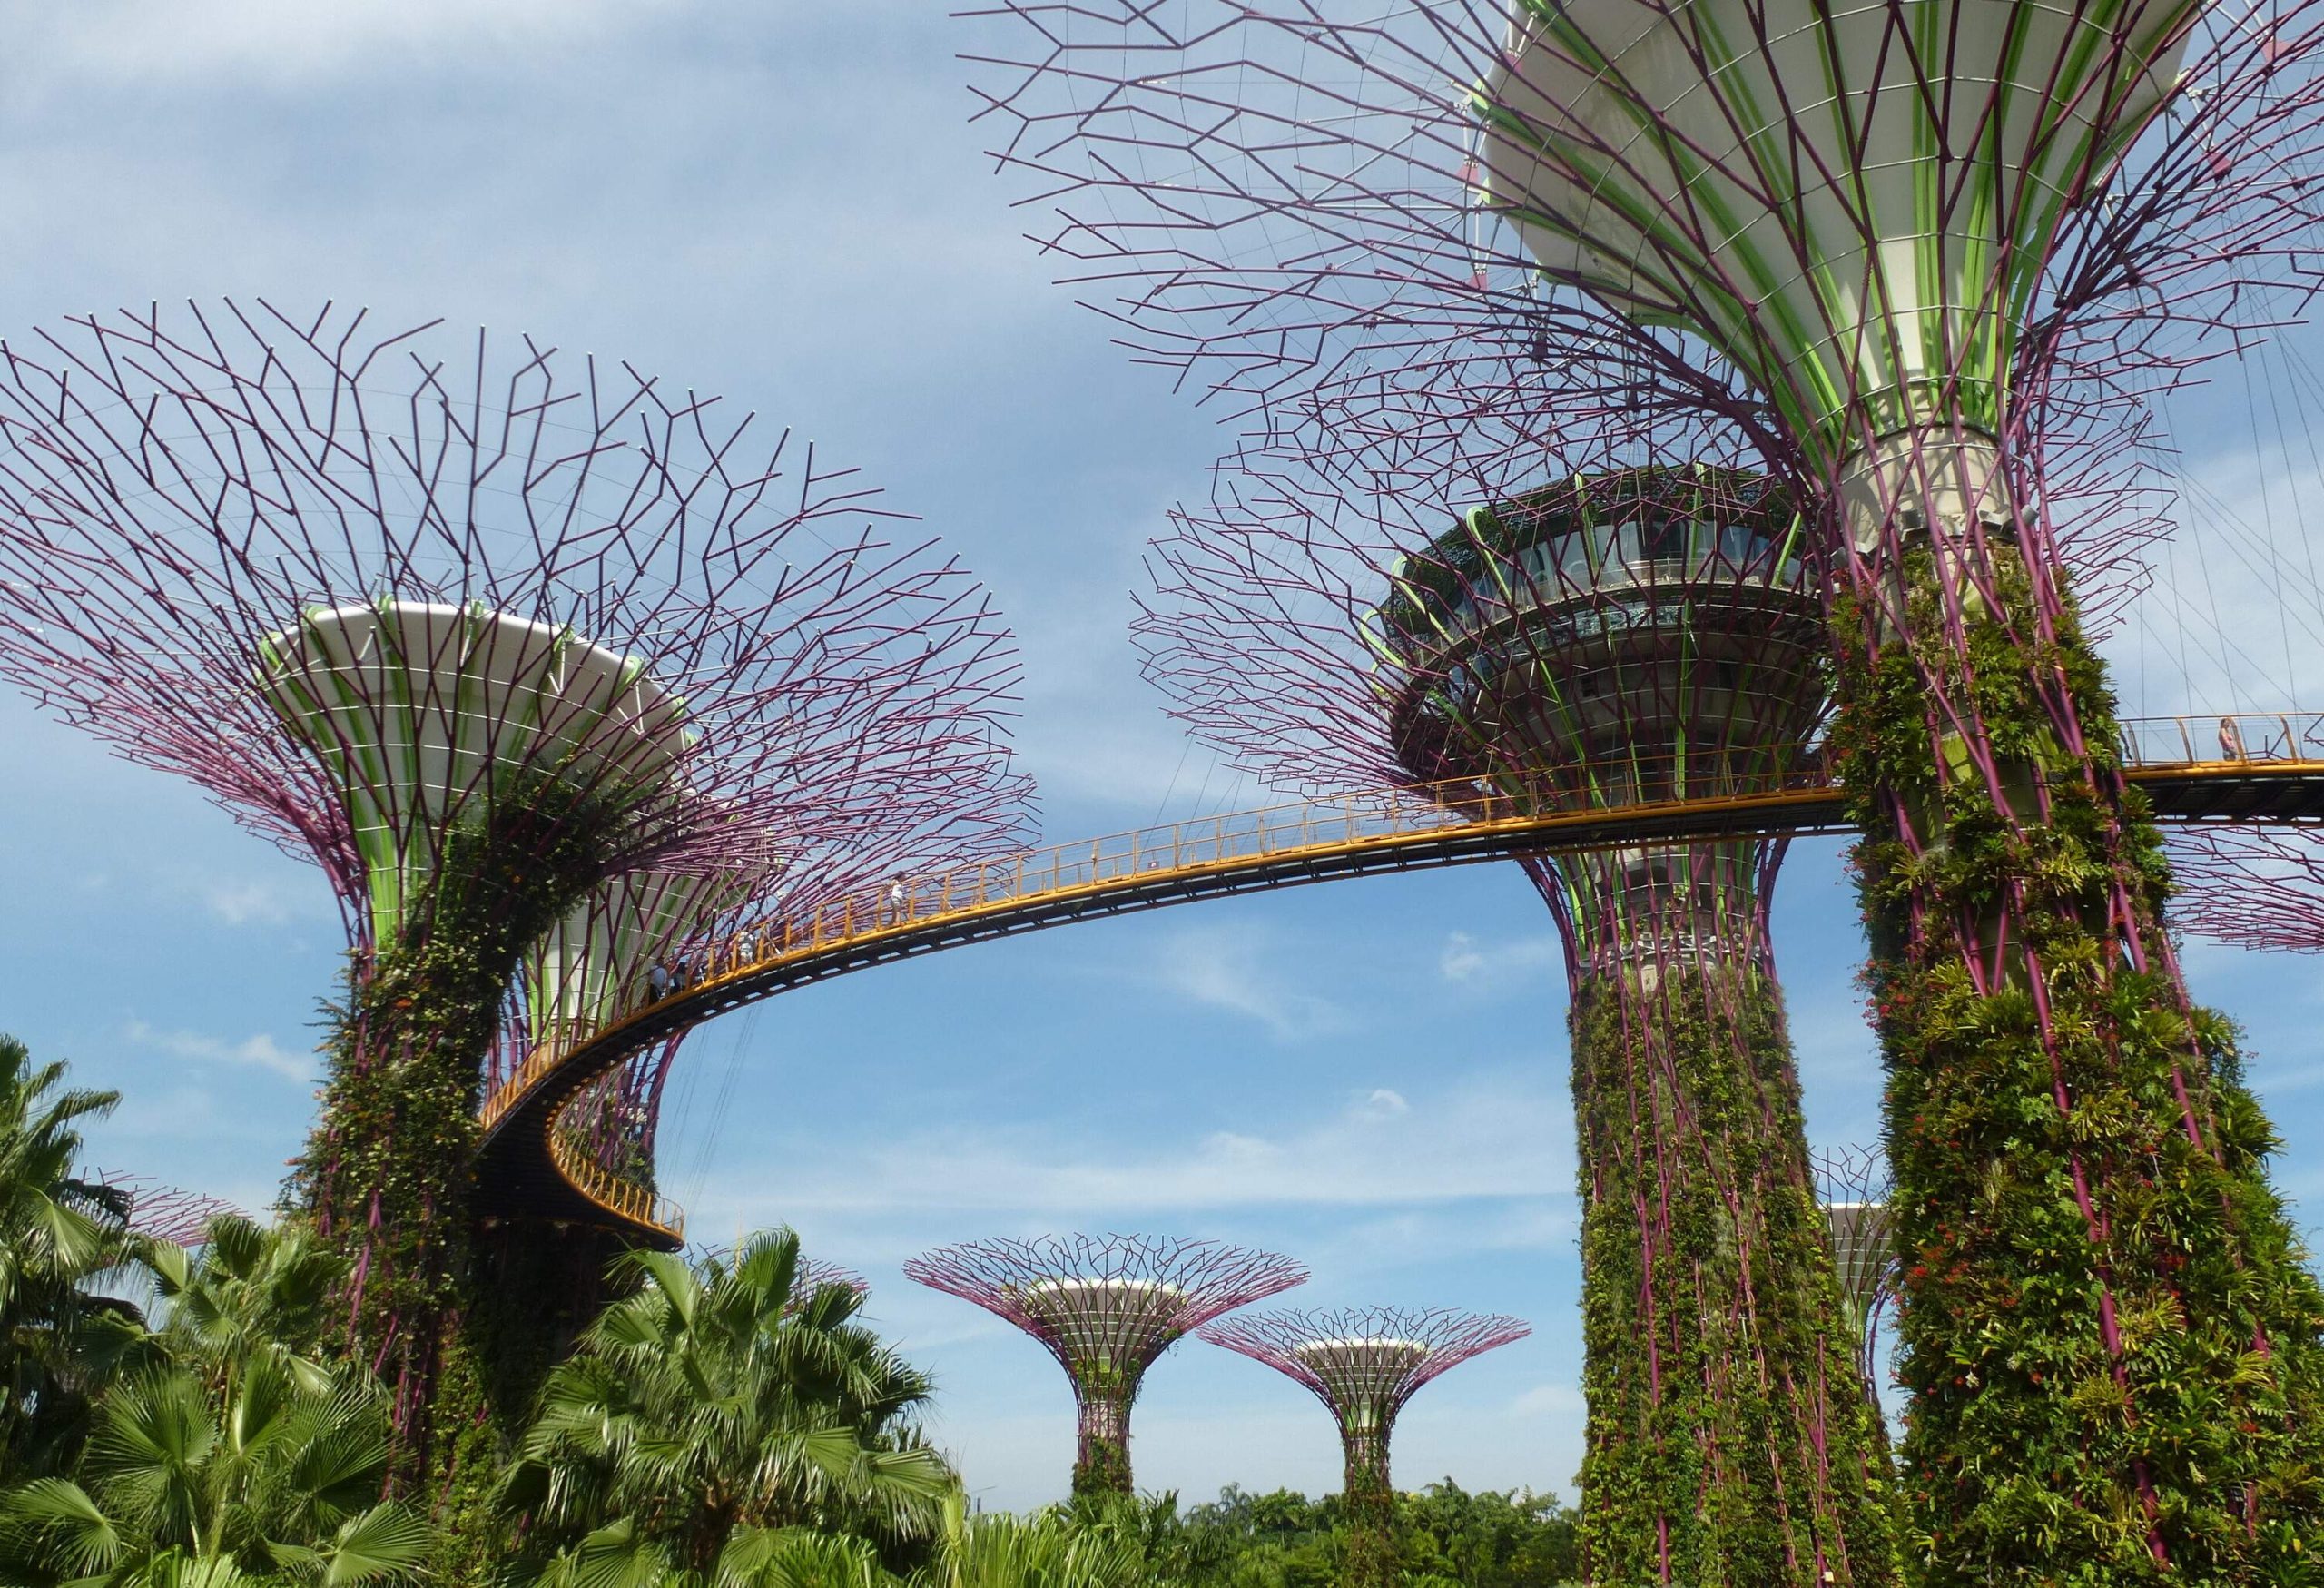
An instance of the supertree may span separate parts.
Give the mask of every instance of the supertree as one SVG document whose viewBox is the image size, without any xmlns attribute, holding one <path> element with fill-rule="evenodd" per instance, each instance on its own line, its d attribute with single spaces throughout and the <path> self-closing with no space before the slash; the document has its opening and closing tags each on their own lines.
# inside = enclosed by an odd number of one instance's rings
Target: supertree
<svg viewBox="0 0 2324 1588">
<path fill-rule="evenodd" d="M 1399 415 L 1403 457 L 1373 451 L 1359 479 L 1245 454 L 1220 473 L 1210 509 L 1185 514 L 1153 557 L 1157 592 L 1137 626 L 1155 678 L 1182 719 L 1259 775 L 1349 796 L 1551 811 L 1748 797 L 1815 775 L 1811 740 L 1825 706 L 1821 614 L 1798 557 L 1803 527 L 1786 490 L 1734 466 L 1661 461 L 1650 438 L 1583 456 L 1523 433 L 1524 409 L 1455 408 L 1425 429 Z M 1885 1582 L 1889 1573 L 1891 1482 L 1884 1436 L 1859 1372 L 1820 1218 L 1766 911 L 1783 844 L 1747 834 L 1525 860 L 1565 944 L 1581 1196 L 1587 1440 L 1581 1479 L 1584 1552 L 1604 1580 Z M 1354 405 L 1334 410 L 1328 429 L 1344 439 L 1363 422 Z"/>
<path fill-rule="evenodd" d="M 1048 231 L 1151 356 L 1267 405 L 1270 425 L 1301 428 L 1305 393 L 1450 343 L 1532 370 L 1540 400 L 1581 431 L 1617 416 L 1714 429 L 1797 493 L 1828 603 L 1838 764 L 1865 839 L 1855 852 L 1874 955 L 1867 974 L 1889 1075 L 1887 1131 L 1903 1272 L 1900 1375 L 1909 1393 L 1907 1531 L 1935 1583 L 2169 1569 L 2190 1580 L 2295 1579 L 2324 1513 L 2324 1303 L 2264 1167 L 2273 1134 L 2240 1080 L 2225 1022 L 2191 1003 L 2160 918 L 2168 877 L 2149 812 L 2121 778 L 2112 693 L 2076 606 L 2053 469 L 2146 399 L 2299 310 L 2311 290 L 2323 9 L 2304 0 L 2057 11 L 1979 0 L 1885 0 L 1854 10 L 1640 0 L 1395 0 L 1354 16 L 1300 0 L 1149 5 L 1024 4 L 1006 8 L 1031 49 L 989 54 L 1008 162 L 1036 173 L 1065 218 Z"/>
<path fill-rule="evenodd" d="M 464 1292 L 471 1248 L 469 1175 L 480 1083 L 537 944 L 639 876 L 691 878 L 694 902 L 776 872 L 794 903 L 1012 843 L 1025 794 L 1000 737 L 1015 677 L 1010 646 L 974 582 L 916 536 L 901 538 L 860 480 L 715 401 L 535 343 L 369 332 L 361 314 L 326 309 L 306 319 L 234 305 L 77 319 L 0 352 L 0 672 L 130 759 L 187 776 L 248 826 L 322 867 L 348 922 L 351 972 L 330 1026 L 324 1106 L 292 1189 L 318 1227 L 355 1258 L 345 1317 L 350 1346 L 393 1386 L 402 1482 L 429 1462 L 431 1427 L 476 1428 L 473 1364 L 445 1366 L 468 1311 L 523 1314 L 525 1284 L 508 1276 Z M 527 983 L 542 1017 L 592 994 L 558 973 Z M 587 1244 L 523 1238 L 500 1244 L 518 1266 Z"/>
<path fill-rule="evenodd" d="M 1147 1368 L 1179 1338 L 1222 1315 L 1299 1285 L 1308 1277 L 1305 1267 L 1285 1258 L 1210 1240 L 1077 1235 L 1029 1240 L 996 1239 L 939 1248 L 907 1261 L 902 1271 L 914 1281 L 974 1303 L 1027 1332 L 1056 1357 L 1070 1380 L 1078 1412 L 1078 1441 L 1071 1486 L 1076 1496 L 1132 1494 L 1129 1416 Z"/>
<path fill-rule="evenodd" d="M 102 1183 L 127 1197 L 129 1228 L 137 1234 L 190 1248 L 202 1244 L 211 1221 L 221 1217 L 241 1216 L 241 1210 L 225 1199 L 162 1184 L 146 1176 L 106 1173 L 98 1176 Z"/>
<path fill-rule="evenodd" d="M 1897 1271 L 1889 1199 L 1891 1193 L 1885 1165 L 1876 1151 L 1864 1149 L 1846 1149 L 1814 1155 L 1836 1270 L 1867 1395 L 1876 1397 L 1880 1368 L 1878 1337 L 1881 1317 L 1894 1292 Z"/>
<path fill-rule="evenodd" d="M 1311 1390 L 1334 1416 L 1345 1455 L 1343 1501 L 1351 1531 L 1340 1581 L 1352 1588 L 1384 1588 L 1401 1581 L 1389 1447 L 1395 1420 L 1413 1395 L 1453 1366 L 1531 1335 L 1529 1325 L 1510 1317 L 1476 1315 L 1446 1308 L 1373 1307 L 1330 1311 L 1297 1311 L 1221 1319 L 1200 1329 L 1200 1338 L 1272 1366 Z"/>
</svg>

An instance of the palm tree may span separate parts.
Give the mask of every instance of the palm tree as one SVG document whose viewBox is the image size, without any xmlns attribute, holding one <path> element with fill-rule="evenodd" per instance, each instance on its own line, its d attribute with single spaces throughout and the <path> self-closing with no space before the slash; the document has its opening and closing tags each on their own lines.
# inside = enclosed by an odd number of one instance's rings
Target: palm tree
<svg viewBox="0 0 2324 1588">
<path fill-rule="evenodd" d="M 241 1215 L 228 1214 L 210 1220 L 198 1253 L 162 1241 L 147 1242 L 140 1255 L 153 1274 L 165 1318 L 158 1342 L 170 1359 L 200 1376 L 213 1395 L 231 1401 L 235 1383 L 251 1364 L 265 1359 L 281 1366 L 301 1386 L 320 1390 L 329 1383 L 333 1371 L 320 1350 L 330 1302 L 340 1296 L 349 1264 L 302 1224 L 261 1226 Z"/>
<path fill-rule="evenodd" d="M 40 1479 L 0 1496 L 0 1561 L 14 1565 L 29 1583 L 82 1588 L 264 1588 L 318 1581 L 340 1588 L 414 1580 L 430 1543 L 427 1524 L 399 1504 L 379 1503 L 388 1454 L 385 1399 L 369 1381 L 307 1385 L 287 1362 L 261 1350 L 247 1359 L 229 1395 L 217 1395 L 192 1371 L 171 1364 L 125 1377 L 104 1394 L 78 1481 Z"/>
<path fill-rule="evenodd" d="M 965 1498 L 956 1492 L 947 1502 L 944 1530 L 934 1563 L 911 1578 L 911 1588 L 1164 1588 L 1168 1586 L 1148 1572 L 1146 1553 L 1137 1538 L 1111 1522 L 1081 1520 L 1054 1513 L 1027 1518 L 968 1514 Z"/>
<path fill-rule="evenodd" d="M 907 1421 L 929 1396 L 928 1382 L 855 1320 L 862 1296 L 845 1284 L 804 1284 L 797 1237 L 787 1229 L 753 1237 L 731 1261 L 708 1258 L 696 1268 L 668 1254 L 633 1254 L 622 1259 L 640 1283 L 586 1330 L 575 1355 L 551 1373 L 501 1496 L 505 1507 L 529 1515 L 538 1543 L 566 1552 L 547 1580 L 570 1581 L 586 1555 L 589 1583 L 647 1583 L 663 1569 L 687 1582 L 755 1581 L 729 1546 L 773 1549 L 764 1540 L 799 1529 L 867 1541 L 892 1560 L 933 1536 L 953 1475 Z M 773 1570 L 753 1553 L 749 1571 Z"/>
<path fill-rule="evenodd" d="M 135 1333 L 123 1309 L 86 1293 L 86 1282 L 122 1261 L 127 1240 L 128 1197 L 118 1189 L 74 1177 L 74 1167 L 83 1144 L 75 1123 L 111 1112 L 118 1093 L 62 1089 L 65 1068 L 61 1062 L 35 1067 L 22 1042 L 0 1035 L 0 1482 L 23 1473 L 56 1469 L 75 1441 L 92 1385 L 91 1367 L 110 1356 L 114 1336 Z"/>
</svg>

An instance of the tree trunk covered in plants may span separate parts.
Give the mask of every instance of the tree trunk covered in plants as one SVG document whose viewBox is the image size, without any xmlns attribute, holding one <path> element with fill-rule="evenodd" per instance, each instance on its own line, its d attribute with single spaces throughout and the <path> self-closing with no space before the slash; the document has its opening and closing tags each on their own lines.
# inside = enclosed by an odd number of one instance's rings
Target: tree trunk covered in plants
<svg viewBox="0 0 2324 1588">
<path fill-rule="evenodd" d="M 2189 1001 L 2160 918 L 2170 879 L 2148 806 L 2121 778 L 2113 701 L 2061 586 L 2042 583 L 2012 547 L 1938 535 L 1875 565 L 1860 563 L 1834 615 L 1841 643 L 1835 750 L 1865 836 L 1855 857 L 1874 952 L 1866 976 L 1888 1072 L 1887 1137 L 1902 1278 L 1901 1374 L 1913 1396 L 1905 1442 L 1910 1554 L 1929 1584 L 2147 1582 L 2292 1584 L 2324 1581 L 2324 1301 L 2265 1171 L 2274 1133 L 2242 1080 L 2232 1027 Z"/>
<path fill-rule="evenodd" d="M 1388 1427 L 1376 1425 L 1365 1427 L 1342 1427 L 1345 1459 L 1343 1501 L 1347 1530 L 1342 1579 L 1348 1588 L 1393 1588 L 1403 1581 L 1395 1500 L 1388 1461 Z"/>
<path fill-rule="evenodd" d="M 1078 1412 L 1077 1455 L 1070 1491 L 1077 1499 L 1133 1494 L 1134 1491 L 1129 1455 L 1129 1417 L 1137 1386 L 1109 1364 L 1094 1364 L 1074 1374 Z"/>
<path fill-rule="evenodd" d="M 438 1420 L 484 1417 L 483 1368 L 462 1370 L 480 1382 L 453 1407 L 439 1406 L 439 1386 L 462 1313 L 475 1235 L 470 1196 L 483 1070 L 523 952 L 599 879 L 619 812 L 616 802 L 566 794 L 549 783 L 520 798 L 502 797 L 483 821 L 448 834 L 433 879 L 412 893 L 398 933 L 352 971 L 350 993 L 329 1039 L 330 1073 L 320 1117 L 293 1182 L 319 1231 L 350 1254 L 354 1266 L 340 1326 L 349 1353 L 369 1365 L 389 1386 L 393 1412 L 392 1491 L 420 1492 L 445 1465 L 436 1436 Z"/>
<path fill-rule="evenodd" d="M 1715 958 L 1701 965 L 1674 955 L 1583 976 L 1575 989 L 1571 1027 L 1582 1200 L 1587 1446 L 1581 1478 L 1581 1539 L 1591 1583 L 1752 1588 L 1885 1585 L 1894 1582 L 1893 1481 L 1884 1432 L 1862 1384 L 1809 1169 L 1795 1068 L 1777 986 L 1758 966 Z"/>
</svg>

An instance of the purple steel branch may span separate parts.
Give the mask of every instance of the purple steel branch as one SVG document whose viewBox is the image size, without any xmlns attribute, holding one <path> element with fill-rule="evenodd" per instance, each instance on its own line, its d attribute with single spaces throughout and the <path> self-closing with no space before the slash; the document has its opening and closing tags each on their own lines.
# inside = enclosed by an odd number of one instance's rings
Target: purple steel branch
<svg viewBox="0 0 2324 1588">
<path fill-rule="evenodd" d="M 1195 0 L 1163 10 L 1132 0 L 1019 0 L 962 13 L 990 26 L 967 57 L 980 72 L 979 114 L 1005 129 L 993 154 L 1057 217 L 1036 236 L 1123 326 L 1130 348 L 1210 391 L 1256 403 L 1401 364 L 1443 346 L 1497 349 L 1541 366 L 1578 423 L 1603 414 L 1710 412 L 1738 426 L 1780 460 L 1795 449 L 1737 369 L 1678 332 L 1642 329 L 1638 313 L 1667 325 L 1673 307 L 1573 292 L 1551 278 L 1488 201 L 1472 89 L 1502 68 L 1512 18 L 1505 0 L 1384 0 L 1355 15 L 1305 0 Z M 2297 311 L 2264 290 L 2317 284 L 2305 239 L 2319 204 L 2309 139 L 2324 104 L 2312 67 L 2323 35 L 2316 5 L 2295 2 L 2212 6 L 2197 18 L 2171 114 L 2121 157 L 2098 153 L 2066 182 L 2107 202 L 2069 204 L 2036 295 L 2021 353 L 2019 428 L 2040 429 L 2052 404 L 2077 410 L 2138 400 L 2205 358 L 2235 350 Z M 1749 281 L 1703 289 L 1750 302 Z M 1691 298 L 1676 308 L 1700 322 L 1708 305 Z M 1981 114 L 1972 94 L 1948 113 Z"/>
<path fill-rule="evenodd" d="M 185 1248 L 202 1244 L 212 1220 L 223 1217 L 246 1217 L 239 1208 L 225 1199 L 162 1184 L 144 1176 L 124 1174 L 100 1175 L 102 1184 L 126 1194 L 130 1199 L 129 1228 L 140 1234 Z"/>
</svg>

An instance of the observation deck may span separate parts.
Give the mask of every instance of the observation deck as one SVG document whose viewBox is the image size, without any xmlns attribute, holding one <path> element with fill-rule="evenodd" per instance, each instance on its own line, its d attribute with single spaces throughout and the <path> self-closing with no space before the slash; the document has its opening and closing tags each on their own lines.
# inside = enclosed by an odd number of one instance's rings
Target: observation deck
<svg viewBox="0 0 2324 1588">
<path fill-rule="evenodd" d="M 536 1054 L 485 1101 L 478 1179 L 486 1209 L 615 1226 L 657 1246 L 682 1244 L 683 1217 L 665 1200 L 578 1159 L 553 1127 L 558 1110 L 585 1085 L 656 1041 L 797 986 L 950 947 L 1176 903 L 1342 878 L 1663 841 L 1846 832 L 1843 793 L 1817 755 L 1803 747 L 1798 772 L 1753 774 L 1724 791 L 1692 774 L 1673 781 L 1686 798 L 1545 813 L 1474 788 L 1412 789 L 1404 798 L 1308 800 L 1081 841 L 907 881 L 901 900 L 882 889 L 829 903 L 806 919 L 754 924 L 698 951 L 684 987 L 625 1010 L 599 1028 Z M 2137 719 L 2122 725 L 2125 777 L 2168 823 L 2324 824 L 2324 713 Z"/>
</svg>

